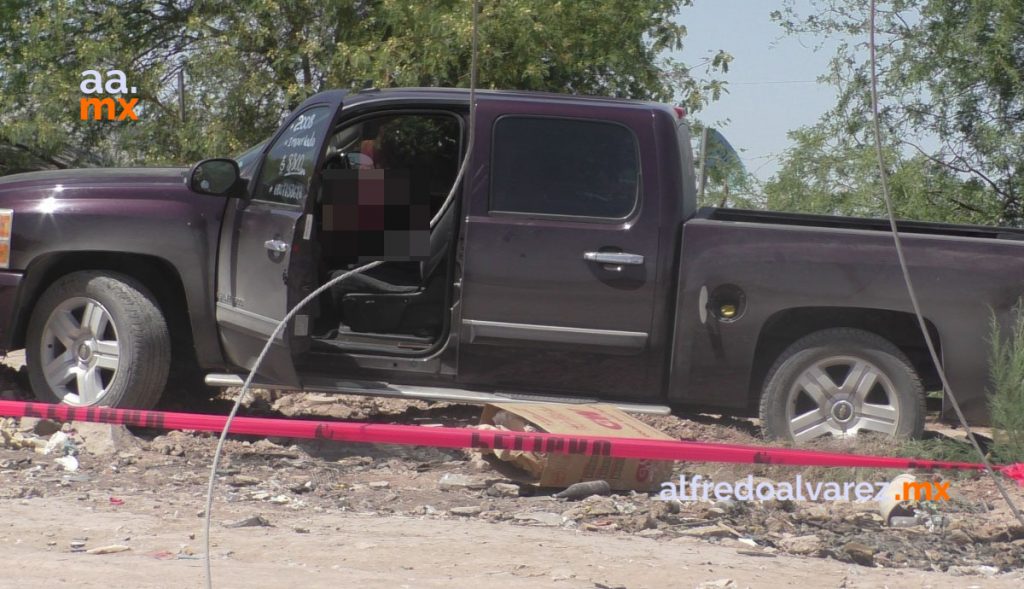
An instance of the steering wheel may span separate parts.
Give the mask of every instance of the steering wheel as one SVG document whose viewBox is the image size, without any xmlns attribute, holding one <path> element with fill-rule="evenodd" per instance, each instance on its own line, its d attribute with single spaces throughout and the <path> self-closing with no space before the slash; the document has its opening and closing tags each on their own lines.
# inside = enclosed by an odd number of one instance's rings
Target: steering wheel
<svg viewBox="0 0 1024 589">
<path fill-rule="evenodd" d="M 322 170 L 346 170 L 352 168 L 350 159 L 348 154 L 332 146 L 329 148 L 322 166 Z"/>
</svg>

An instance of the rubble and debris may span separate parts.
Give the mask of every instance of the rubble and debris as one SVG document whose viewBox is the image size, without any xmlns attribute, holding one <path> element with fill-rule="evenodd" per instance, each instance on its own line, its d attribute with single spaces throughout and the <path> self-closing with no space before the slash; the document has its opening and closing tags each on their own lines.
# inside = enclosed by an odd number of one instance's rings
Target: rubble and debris
<svg viewBox="0 0 1024 589">
<path fill-rule="evenodd" d="M 548 526 L 560 526 L 563 522 L 563 518 L 561 514 L 548 512 L 535 512 L 531 513 L 518 513 L 513 515 L 513 519 L 523 522 L 536 523 Z"/>
<path fill-rule="evenodd" d="M 817 535 L 811 534 L 806 535 L 785 537 L 778 541 L 779 546 L 787 552 L 799 555 L 816 555 L 821 549 L 823 544 Z"/>
<path fill-rule="evenodd" d="M 779 501 L 661 501 L 652 492 L 581 493 L 568 502 L 564 492 L 554 494 L 515 482 L 471 451 L 417 452 L 392 446 L 334 444 L 334 455 L 314 446 L 292 445 L 291 440 L 228 440 L 218 493 L 237 510 L 233 517 L 251 515 L 242 510 L 256 501 L 265 514 L 226 523 L 230 527 L 267 527 L 271 518 L 289 534 L 311 533 L 308 516 L 326 512 L 350 512 L 366 517 L 408 516 L 417 518 L 463 520 L 577 530 L 591 534 L 635 535 L 647 542 L 692 544 L 702 542 L 732 548 L 738 555 L 765 556 L 787 554 L 834 559 L 877 567 L 910 568 L 983 576 L 994 567 L 999 575 L 1024 573 L 1024 531 L 1010 525 L 1005 512 L 989 510 L 999 506 L 987 480 L 967 477 L 954 481 L 955 499 L 937 505 L 917 504 L 906 522 L 881 517 L 874 504 Z M 89 510 L 99 505 L 116 514 L 114 495 L 128 498 L 136 508 L 149 505 L 149 495 L 171 498 L 166 511 L 195 514 L 198 507 L 191 503 L 208 476 L 206 458 L 216 443 L 216 437 L 188 432 L 139 432 L 130 448 L 96 457 L 73 423 L 63 433 L 72 444 L 55 444 L 50 456 L 38 453 L 58 431 L 43 437 L 34 433 L 39 422 L 0 420 L 0 467 L 3 471 L 0 498 L 16 501 L 61 495 Z M 724 428 L 667 416 L 643 416 L 644 420 L 678 436 L 700 437 L 725 442 L 750 443 L 745 437 L 722 438 Z M 735 481 L 750 474 L 750 466 L 684 464 L 672 476 L 700 474 L 712 481 Z M 383 421 L 406 422 L 425 417 L 427 405 L 412 407 L 399 400 L 378 400 L 376 416 Z M 782 467 L 759 464 L 753 474 L 764 480 L 780 480 Z M 78 452 L 79 469 L 73 473 L 65 471 L 55 461 Z M 458 419 L 468 426 L 477 420 L 472 412 L 457 406 Z M 278 510 L 302 513 L 302 519 L 276 521 Z M 86 541 L 78 538 L 70 550 L 85 552 Z M 431 420 L 444 421 L 444 410 L 430 412 Z M 326 410 L 329 405 L 316 403 L 311 410 Z M 58 546 L 68 546 L 66 539 L 53 538 Z M 107 539 L 135 546 L 121 537 Z M 183 552 L 176 558 L 201 558 Z"/>
<path fill-rule="evenodd" d="M 83 450 L 95 456 L 105 456 L 138 448 L 137 438 L 123 425 L 82 422 L 75 422 L 72 430 L 73 436 Z"/>
<path fill-rule="evenodd" d="M 19 424 L 21 431 L 30 432 L 41 437 L 48 437 L 61 430 L 62 424 L 56 421 L 44 418 L 22 417 Z"/>
<path fill-rule="evenodd" d="M 520 486 L 516 484 L 500 482 L 497 482 L 488 487 L 486 493 L 487 495 L 495 497 L 518 497 L 520 494 Z"/>
<path fill-rule="evenodd" d="M 271 527 L 271 523 L 267 519 L 261 515 L 257 515 L 231 522 L 223 523 L 224 527 L 229 528 L 258 527 Z"/>
<path fill-rule="evenodd" d="M 440 479 L 438 487 L 443 491 L 448 491 L 462 489 L 481 490 L 487 488 L 487 481 L 483 479 L 459 474 L 449 473 L 445 473 Z"/>
<path fill-rule="evenodd" d="M 611 492 L 611 488 L 608 482 L 604 480 L 596 480 L 577 483 L 571 485 L 565 489 L 553 495 L 555 498 L 578 499 L 595 495 L 605 495 Z"/>
<path fill-rule="evenodd" d="M 871 547 L 864 543 L 857 541 L 852 541 L 845 544 L 842 548 L 842 552 L 850 558 L 854 562 L 866 566 L 874 566 L 875 552 Z"/>
</svg>

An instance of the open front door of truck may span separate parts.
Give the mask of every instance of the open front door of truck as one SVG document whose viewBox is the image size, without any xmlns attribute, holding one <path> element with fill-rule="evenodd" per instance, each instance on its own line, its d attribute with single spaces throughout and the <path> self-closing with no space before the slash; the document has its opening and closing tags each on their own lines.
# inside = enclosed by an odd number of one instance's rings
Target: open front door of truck
<svg viewBox="0 0 1024 589">
<path fill-rule="evenodd" d="M 316 95 L 298 107 L 264 149 L 262 162 L 249 184 L 248 195 L 230 205 L 223 224 L 218 261 L 216 315 L 223 347 L 229 360 L 237 366 L 251 368 L 263 347 L 287 312 L 315 287 L 315 250 L 310 241 L 313 219 L 306 212 L 306 200 L 319 189 L 319 171 L 326 141 L 339 114 L 344 92 L 333 91 Z M 291 354 L 308 346 L 308 314 L 300 313 L 277 336 L 272 347 L 257 371 L 263 377 L 279 385 L 300 386 Z"/>
</svg>

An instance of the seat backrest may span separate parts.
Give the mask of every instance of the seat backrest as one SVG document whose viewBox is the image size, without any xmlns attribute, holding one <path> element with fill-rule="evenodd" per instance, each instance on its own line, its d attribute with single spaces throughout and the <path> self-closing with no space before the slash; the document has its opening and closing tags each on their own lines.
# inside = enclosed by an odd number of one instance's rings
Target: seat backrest
<svg viewBox="0 0 1024 589">
<path fill-rule="evenodd" d="M 420 266 L 421 279 L 425 283 L 444 259 L 454 235 L 457 216 L 458 202 L 450 202 L 447 209 L 430 233 L 429 244 L 430 251 L 427 259 L 421 261 Z"/>
</svg>

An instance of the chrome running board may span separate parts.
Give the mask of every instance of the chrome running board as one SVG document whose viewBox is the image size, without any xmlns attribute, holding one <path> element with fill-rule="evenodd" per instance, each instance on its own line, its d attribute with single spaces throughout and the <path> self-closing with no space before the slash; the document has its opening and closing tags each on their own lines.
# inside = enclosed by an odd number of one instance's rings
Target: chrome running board
<svg viewBox="0 0 1024 589">
<path fill-rule="evenodd" d="M 401 385 L 394 385 L 381 382 L 350 380 L 340 380 L 328 378 L 311 378 L 304 383 L 303 391 L 348 394 L 463 403 L 471 404 L 508 403 L 586 404 L 601 403 L 609 404 L 629 413 L 660 415 L 668 415 L 672 411 L 668 406 L 649 404 L 603 401 L 599 399 L 519 392 L 493 392 L 475 391 L 453 388 Z M 233 374 L 210 374 L 205 377 L 205 383 L 210 386 L 221 387 L 241 387 L 245 381 L 241 376 Z M 252 385 L 259 388 L 280 389 L 279 385 L 256 382 Z"/>
</svg>

